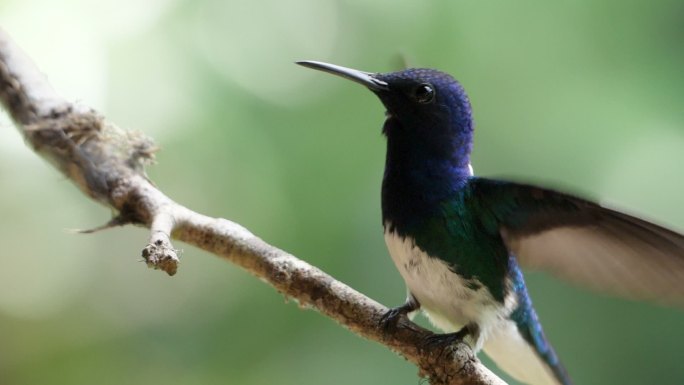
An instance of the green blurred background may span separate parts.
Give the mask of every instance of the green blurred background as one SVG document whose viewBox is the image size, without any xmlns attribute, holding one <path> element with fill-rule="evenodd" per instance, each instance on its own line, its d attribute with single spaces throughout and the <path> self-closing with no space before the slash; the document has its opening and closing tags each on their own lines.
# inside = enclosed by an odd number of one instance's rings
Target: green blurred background
<svg viewBox="0 0 684 385">
<path fill-rule="evenodd" d="M 403 62 L 442 69 L 455 75 L 469 91 L 478 123 L 473 164 L 478 175 L 501 176 L 561 187 L 617 206 L 680 230 L 684 229 L 684 3 L 680 1 L 581 1 L 548 3 L 497 1 L 337 1 L 101 0 L 1 0 L 0 22 L 66 96 L 97 108 L 119 125 L 154 136 L 162 149 L 149 175 L 166 194 L 198 211 L 235 220 L 268 241 L 317 266 L 382 303 L 395 306 L 404 300 L 404 286 L 385 250 L 380 226 L 379 193 L 384 157 L 383 110 L 372 94 L 353 84 L 292 64 L 297 59 L 318 59 L 371 71 L 396 70 Z M 96 227 L 111 218 L 108 210 L 90 201 L 26 147 L 7 117 L 2 117 L 0 137 L 0 384 L 417 384 L 416 368 L 376 343 L 366 342 L 312 311 L 304 311 L 249 274 L 213 256 L 183 244 L 182 266 L 174 278 L 146 269 L 139 256 L 148 236 L 144 229 L 129 227 L 76 236 L 64 229 Z M 540 273 L 530 273 L 529 288 L 547 333 L 577 384 L 684 384 L 684 311 L 602 297 L 569 286 Z"/>
</svg>

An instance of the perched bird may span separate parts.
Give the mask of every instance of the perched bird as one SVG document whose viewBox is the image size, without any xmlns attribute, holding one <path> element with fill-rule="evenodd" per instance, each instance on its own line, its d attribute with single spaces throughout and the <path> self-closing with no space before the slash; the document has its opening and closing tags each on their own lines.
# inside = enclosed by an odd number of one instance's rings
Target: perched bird
<svg viewBox="0 0 684 385">
<path fill-rule="evenodd" d="M 670 305 L 684 305 L 684 236 L 654 224 L 570 195 L 540 187 L 473 176 L 470 157 L 473 140 L 473 122 L 470 102 L 462 86 L 448 74 L 430 69 L 410 69 L 389 73 L 369 73 L 316 61 L 300 61 L 300 65 L 338 75 L 364 85 L 379 97 L 387 111 L 383 131 L 387 139 L 386 165 L 382 185 L 382 216 L 385 240 L 391 256 L 408 288 L 408 297 L 405 304 L 390 311 L 384 317 L 385 322 L 393 322 L 398 316 L 422 309 L 436 327 L 446 332 L 438 337 L 441 342 L 450 343 L 463 339 L 477 352 L 481 349 L 514 378 L 531 385 L 571 384 L 571 380 L 545 336 L 526 289 L 520 266 L 548 270 L 571 281 L 626 298 L 648 300 Z"/>
</svg>

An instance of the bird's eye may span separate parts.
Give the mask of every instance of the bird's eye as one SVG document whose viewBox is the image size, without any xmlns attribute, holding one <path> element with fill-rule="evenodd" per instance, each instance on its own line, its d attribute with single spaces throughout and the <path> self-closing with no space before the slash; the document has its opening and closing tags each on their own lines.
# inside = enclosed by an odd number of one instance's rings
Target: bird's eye
<svg viewBox="0 0 684 385">
<path fill-rule="evenodd" d="M 413 92 L 413 96 L 418 103 L 425 104 L 431 103 L 435 97 L 435 91 L 432 85 L 425 83 L 419 85 L 415 88 Z"/>
</svg>

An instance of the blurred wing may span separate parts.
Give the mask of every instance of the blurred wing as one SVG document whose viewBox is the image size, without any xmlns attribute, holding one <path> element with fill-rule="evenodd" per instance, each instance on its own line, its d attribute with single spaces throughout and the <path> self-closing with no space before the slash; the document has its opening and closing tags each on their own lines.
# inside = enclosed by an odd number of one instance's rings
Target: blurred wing
<svg viewBox="0 0 684 385">
<path fill-rule="evenodd" d="M 669 305 L 684 307 L 684 236 L 655 224 L 609 209 L 579 198 L 553 191 L 532 186 L 472 177 L 470 184 L 473 200 L 490 223 L 484 225 L 497 225 L 507 247 L 524 267 L 549 271 L 564 279 L 604 292 L 632 299 L 647 300 Z"/>
</svg>

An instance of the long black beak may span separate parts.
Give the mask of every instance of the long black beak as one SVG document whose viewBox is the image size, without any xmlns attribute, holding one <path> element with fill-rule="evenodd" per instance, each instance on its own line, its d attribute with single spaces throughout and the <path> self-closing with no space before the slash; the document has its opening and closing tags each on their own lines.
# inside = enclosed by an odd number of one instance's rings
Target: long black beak
<svg viewBox="0 0 684 385">
<path fill-rule="evenodd" d="M 298 61 L 297 64 L 310 68 L 330 73 L 353 81 L 363 85 L 374 91 L 385 91 L 389 90 L 388 84 L 385 82 L 376 78 L 374 73 L 365 72 L 332 64 L 315 61 Z"/>
</svg>

